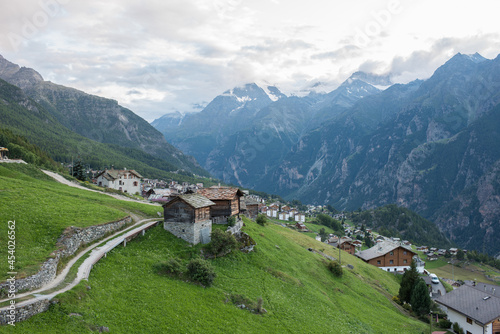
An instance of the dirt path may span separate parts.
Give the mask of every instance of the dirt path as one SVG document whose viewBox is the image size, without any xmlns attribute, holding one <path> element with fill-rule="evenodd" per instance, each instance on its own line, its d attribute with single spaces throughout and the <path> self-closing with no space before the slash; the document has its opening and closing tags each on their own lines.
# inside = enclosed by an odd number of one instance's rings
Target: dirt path
<svg viewBox="0 0 500 334">
<path fill-rule="evenodd" d="M 157 206 L 161 206 L 157 203 L 152 203 L 148 201 L 144 201 L 132 199 L 126 196 L 120 195 L 119 194 L 107 193 L 91 189 L 84 187 L 77 183 L 68 180 L 59 174 L 46 170 L 42 170 L 44 173 L 53 178 L 57 181 L 63 184 L 73 187 L 93 192 L 105 194 L 114 198 L 121 200 L 136 202 L 144 204 L 147 204 Z"/>
</svg>

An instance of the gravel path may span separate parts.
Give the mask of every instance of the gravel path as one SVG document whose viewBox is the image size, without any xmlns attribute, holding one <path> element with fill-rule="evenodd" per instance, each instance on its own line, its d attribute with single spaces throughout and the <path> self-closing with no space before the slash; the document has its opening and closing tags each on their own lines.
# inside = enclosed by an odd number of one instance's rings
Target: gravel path
<svg viewBox="0 0 500 334">
<path fill-rule="evenodd" d="M 46 170 L 42 170 L 44 173 L 53 178 L 57 181 L 63 184 L 73 187 L 93 192 L 105 194 L 120 200 L 130 201 L 135 202 L 157 206 L 161 205 L 157 203 L 152 203 L 148 201 L 144 201 L 132 199 L 126 196 L 120 195 L 119 194 L 107 193 L 91 189 L 84 187 L 77 183 L 68 180 L 59 174 Z"/>
</svg>

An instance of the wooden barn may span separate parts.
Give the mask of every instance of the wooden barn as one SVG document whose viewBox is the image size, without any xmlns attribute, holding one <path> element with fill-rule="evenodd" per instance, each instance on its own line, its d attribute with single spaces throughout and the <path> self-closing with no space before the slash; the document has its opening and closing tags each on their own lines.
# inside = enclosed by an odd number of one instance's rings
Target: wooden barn
<svg viewBox="0 0 500 334">
<path fill-rule="evenodd" d="M 210 236 L 212 227 L 211 216 L 211 207 L 217 205 L 205 197 L 198 194 L 187 194 L 178 196 L 163 205 L 164 211 L 164 229 L 170 232 L 176 236 L 184 240 L 193 244 L 202 243 L 204 244 L 210 242 Z"/>
<path fill-rule="evenodd" d="M 211 216 L 214 223 L 225 223 L 228 217 L 232 216 L 239 215 L 241 206 L 240 201 L 242 196 L 244 196 L 243 192 L 237 188 L 215 186 L 209 188 L 199 189 L 197 193 L 207 198 L 215 204 L 211 209 Z"/>
</svg>

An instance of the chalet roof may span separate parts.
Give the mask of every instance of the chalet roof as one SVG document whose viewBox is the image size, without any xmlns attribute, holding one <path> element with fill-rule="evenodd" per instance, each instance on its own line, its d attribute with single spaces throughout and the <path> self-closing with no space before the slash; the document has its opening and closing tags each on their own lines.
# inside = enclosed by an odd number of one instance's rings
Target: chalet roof
<svg viewBox="0 0 500 334">
<path fill-rule="evenodd" d="M 109 170 L 106 170 L 102 171 L 96 175 L 96 179 L 100 176 L 104 177 L 105 178 L 109 181 L 113 181 L 124 175 L 128 173 L 132 174 L 139 178 L 143 178 L 142 177 L 139 173 L 134 170 L 127 170 L 129 169 L 122 170 L 118 170 L 113 169 Z"/>
<path fill-rule="evenodd" d="M 372 247 L 363 251 L 357 253 L 356 256 L 357 256 L 366 261 L 382 256 L 400 247 L 414 254 L 416 253 L 409 247 L 388 241 L 383 241 Z"/>
<path fill-rule="evenodd" d="M 482 284 L 479 284 L 475 287 L 464 285 L 436 299 L 437 303 L 441 304 L 481 323 L 483 326 L 491 322 L 500 317 L 500 294 L 488 289 L 482 289 Z"/>
<path fill-rule="evenodd" d="M 209 188 L 199 189 L 198 194 L 202 195 L 211 200 L 233 200 L 236 196 L 240 197 L 244 195 L 242 191 L 241 190 L 237 188 L 225 187 L 211 187 Z"/>
<path fill-rule="evenodd" d="M 180 195 L 164 205 L 165 206 L 169 206 L 173 203 L 179 200 L 181 200 L 195 209 L 211 206 L 216 204 L 207 198 L 199 194 L 186 194 L 184 195 Z"/>
</svg>

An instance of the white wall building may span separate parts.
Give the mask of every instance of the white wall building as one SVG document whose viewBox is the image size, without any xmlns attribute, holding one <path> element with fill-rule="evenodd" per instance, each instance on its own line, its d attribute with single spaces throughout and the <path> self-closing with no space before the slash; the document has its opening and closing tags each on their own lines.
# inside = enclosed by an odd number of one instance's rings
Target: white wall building
<svg viewBox="0 0 500 334">
<path fill-rule="evenodd" d="M 122 191 L 128 193 L 134 194 L 141 193 L 141 182 L 142 176 L 134 170 L 119 170 L 111 169 L 99 173 L 96 178 L 98 186 L 106 187 Z"/>
<path fill-rule="evenodd" d="M 495 334 L 500 333 L 500 297 L 496 291 L 497 287 L 487 284 L 479 283 L 475 286 L 464 285 L 436 299 L 436 301 L 446 312 L 449 320 L 453 323 L 458 323 L 465 333 L 476 334 Z"/>
</svg>

